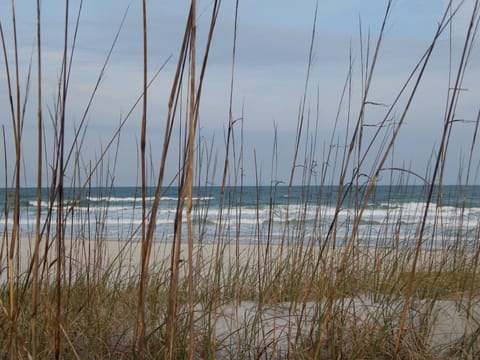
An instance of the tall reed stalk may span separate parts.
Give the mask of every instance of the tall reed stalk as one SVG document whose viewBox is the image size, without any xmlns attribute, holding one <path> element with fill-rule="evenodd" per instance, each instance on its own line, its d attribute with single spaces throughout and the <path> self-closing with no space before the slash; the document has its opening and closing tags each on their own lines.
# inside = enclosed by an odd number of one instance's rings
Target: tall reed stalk
<svg viewBox="0 0 480 360">
<path fill-rule="evenodd" d="M 146 164 L 146 137 L 147 115 L 147 100 L 148 96 L 147 91 L 148 57 L 147 40 L 147 12 L 146 1 L 142 0 L 142 7 L 143 41 L 143 102 L 140 146 L 141 176 L 141 189 L 142 211 L 141 234 L 141 269 L 138 296 L 136 333 L 135 337 L 138 351 L 143 354 L 145 347 L 145 331 L 146 326 L 145 311 L 145 289 L 147 278 L 147 270 L 149 262 L 150 252 L 150 238 L 146 238 L 147 205 L 146 207 L 146 179 L 147 175 Z"/>
<path fill-rule="evenodd" d="M 41 204 L 42 198 L 42 160 L 43 154 L 42 149 L 43 145 L 42 140 L 42 131 L 43 127 L 42 114 L 42 62 L 41 33 L 41 13 L 40 0 L 37 0 L 36 6 L 37 18 L 37 105 L 37 119 L 38 123 L 37 128 L 37 136 L 38 145 L 37 150 L 38 154 L 37 161 L 37 204 Z M 33 254 L 32 285 L 32 317 L 31 332 L 32 354 L 32 358 L 37 360 L 37 321 L 39 290 L 39 282 L 38 278 L 39 268 L 39 254 L 41 238 L 41 206 L 37 206 L 36 210 L 35 227 L 35 241 Z"/>
</svg>

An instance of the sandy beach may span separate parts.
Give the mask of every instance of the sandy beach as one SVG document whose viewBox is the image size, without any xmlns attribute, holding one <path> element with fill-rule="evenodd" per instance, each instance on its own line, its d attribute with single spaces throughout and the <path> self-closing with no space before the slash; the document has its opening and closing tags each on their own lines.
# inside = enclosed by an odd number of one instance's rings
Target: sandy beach
<svg viewBox="0 0 480 360">
<path fill-rule="evenodd" d="M 281 246 L 277 244 L 264 244 L 256 245 L 241 243 L 236 244 L 228 243 L 215 244 L 209 243 L 194 243 L 192 248 L 193 264 L 203 268 L 207 265 L 215 263 L 216 258 L 225 269 L 239 263 L 241 267 L 250 264 L 260 264 L 279 259 L 293 261 L 297 258 L 307 257 L 314 262 L 318 260 L 320 264 L 324 266 L 333 264 L 334 269 L 338 267 L 344 257 L 345 247 L 340 246 L 334 249 L 329 248 L 323 249 L 319 246 Z M 70 269 L 74 272 L 82 271 L 89 267 L 96 267 L 101 271 L 112 269 L 124 272 L 125 276 L 138 273 L 141 260 L 141 243 L 137 241 L 107 240 L 74 240 L 66 239 L 62 250 Z M 412 265 L 415 250 L 411 248 L 398 248 L 355 246 L 348 251 L 347 264 L 354 262 L 357 266 L 378 266 L 379 261 L 386 265 L 399 259 L 403 261 L 401 266 L 405 271 L 409 271 Z M 416 271 L 435 270 L 435 266 L 441 266 L 451 261 L 453 257 L 461 255 L 463 261 L 470 260 L 476 255 L 472 252 L 458 252 L 443 250 L 431 250 L 421 249 L 418 259 Z M 31 265 L 34 246 L 34 239 L 30 237 L 21 237 L 15 253 L 16 273 L 22 275 Z M 154 241 L 152 245 L 149 266 L 153 269 L 159 266 L 170 266 L 172 254 L 172 242 Z M 39 258 L 42 263 L 47 251 L 48 264 L 55 263 L 57 241 L 50 239 L 48 246 L 42 238 L 39 248 Z M 188 265 L 188 246 L 184 240 L 180 246 L 180 253 L 179 260 L 181 269 Z M 1 283 L 6 280 L 7 247 L 2 247 L 2 262 L 0 278 Z"/>
<path fill-rule="evenodd" d="M 231 357 L 232 353 L 239 352 L 246 356 L 257 354 L 260 348 L 269 358 L 287 358 L 292 356 L 292 340 L 313 341 L 311 330 L 320 324 L 319 315 L 325 310 L 328 298 L 317 301 L 306 300 L 301 302 L 271 302 L 265 297 L 262 303 L 245 299 L 238 299 L 228 302 L 219 302 L 214 309 L 217 354 L 220 358 Z M 458 351 L 468 342 L 473 342 L 475 347 L 480 314 L 479 297 L 447 299 L 410 299 L 407 321 L 405 325 L 405 344 L 413 344 L 422 333 L 423 346 L 445 358 Z M 365 293 L 333 298 L 334 321 L 341 330 L 341 340 L 353 347 L 380 332 L 389 333 L 389 339 L 393 342 L 398 330 L 398 323 L 404 304 L 403 298 L 379 297 Z M 141 244 L 137 242 L 107 241 L 67 241 L 65 243 L 65 272 L 84 274 L 86 270 L 101 276 L 109 274 L 117 278 L 135 279 L 140 272 Z M 268 264 L 268 260 L 299 256 L 298 251 L 309 252 L 313 258 L 318 257 L 318 249 L 274 246 L 230 245 L 196 244 L 193 249 L 194 253 L 193 262 L 208 277 L 216 263 L 215 259 L 219 259 L 224 270 L 234 266 L 244 266 L 250 264 L 254 267 L 263 261 Z M 168 271 L 171 259 L 172 243 L 153 242 L 150 265 L 151 273 Z M 356 248 L 351 258 L 367 267 L 376 260 L 388 261 L 398 257 L 399 250 Z M 18 281 L 23 281 L 25 272 L 30 265 L 33 246 L 32 240 L 25 238 L 20 240 L 18 258 Z M 426 268 L 433 263 L 441 264 L 447 258 L 445 253 L 437 252 L 424 252 L 420 259 L 419 269 Z M 326 264 L 331 259 L 337 265 L 341 262 L 343 247 L 323 253 L 321 263 Z M 179 266 L 181 277 L 188 274 L 188 247 L 182 243 Z M 206 327 L 203 304 L 196 304 L 197 323 L 198 328 Z M 48 263 L 52 277 L 55 269 L 54 253 L 55 245 L 51 246 Z M 8 281 L 6 261 L 3 255 L 1 280 L 4 284 Z M 339 335 L 327 333 L 324 341 L 336 341 L 330 337 Z M 249 337 L 233 335 L 246 333 L 253 334 Z M 44 254 L 45 246 L 42 242 L 40 254 Z M 412 266 L 407 261 L 405 268 Z M 244 343 L 248 337 L 250 343 Z"/>
</svg>

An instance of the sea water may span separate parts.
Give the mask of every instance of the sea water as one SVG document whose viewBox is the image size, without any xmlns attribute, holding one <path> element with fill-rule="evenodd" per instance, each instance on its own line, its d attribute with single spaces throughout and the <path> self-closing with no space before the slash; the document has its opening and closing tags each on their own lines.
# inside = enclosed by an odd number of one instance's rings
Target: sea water
<svg viewBox="0 0 480 360">
<path fill-rule="evenodd" d="M 195 187 L 192 200 L 191 229 L 194 241 L 211 242 L 224 242 L 290 244 L 308 243 L 321 245 L 333 241 L 339 245 L 351 240 L 367 245 L 386 246 L 413 246 L 421 239 L 422 245 L 437 248 L 453 246 L 471 247 L 478 245 L 480 229 L 480 186 L 446 186 L 434 188 L 429 201 L 429 187 L 419 186 L 377 186 L 368 195 L 366 187 L 353 188 L 345 187 L 340 194 L 338 186 L 292 186 L 260 186 L 226 187 L 223 194 L 219 186 Z M 151 212 L 154 202 L 155 188 L 148 188 L 145 197 L 145 211 L 142 211 L 142 193 L 139 187 L 110 187 L 112 188 L 64 189 L 62 223 L 66 238 L 74 238 L 128 240 L 141 240 L 142 215 L 146 216 L 146 224 L 153 223 L 155 241 L 170 241 L 174 238 L 176 217 L 181 215 L 181 230 L 184 237 L 187 233 L 187 215 L 184 207 L 179 209 L 178 190 L 175 186 L 163 189 L 155 219 L 151 222 Z M 38 204 L 36 188 L 22 188 L 20 192 L 20 230 L 23 237 L 34 234 L 36 210 L 40 206 L 43 235 L 48 231 L 54 234 L 58 220 L 58 204 L 54 195 L 47 189 L 42 189 L 42 200 Z M 14 192 L 9 189 L 0 189 L 0 228 L 6 233 L 11 230 L 13 222 Z"/>
</svg>

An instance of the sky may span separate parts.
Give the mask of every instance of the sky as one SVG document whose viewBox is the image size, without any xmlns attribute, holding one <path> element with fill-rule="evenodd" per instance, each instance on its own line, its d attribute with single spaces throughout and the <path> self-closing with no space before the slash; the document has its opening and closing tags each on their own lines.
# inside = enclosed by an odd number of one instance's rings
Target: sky
<svg viewBox="0 0 480 360">
<path fill-rule="evenodd" d="M 261 183 L 267 185 L 273 180 L 288 182 L 293 161 L 295 133 L 305 86 L 316 1 L 256 0 L 240 0 L 232 107 L 234 119 L 242 119 L 235 127 L 237 140 L 243 128 L 243 181 L 247 184 Z M 87 126 L 80 158 L 82 177 L 96 160 L 142 91 L 143 72 L 142 23 L 141 0 L 84 0 L 72 66 L 67 107 L 67 146 L 71 146 L 73 133 L 79 124 L 107 54 L 124 15 L 125 21 L 91 108 L 86 117 Z M 298 163 L 302 163 L 317 119 L 317 144 L 314 152 L 317 163 L 325 162 L 326 150 L 335 146 L 340 149 L 358 116 L 361 99 L 362 60 L 360 28 L 363 36 L 363 60 L 370 37 L 370 58 L 380 29 L 387 2 L 378 0 L 319 0 L 310 76 L 307 84 L 305 117 L 310 120 L 309 131 L 304 131 Z M 453 19 L 452 26 L 440 38 L 401 130 L 393 154 L 386 166 L 407 168 L 426 178 L 431 174 L 432 156 L 437 151 L 441 136 L 449 83 L 449 69 L 457 69 L 474 0 L 467 0 Z M 375 70 L 368 101 L 391 105 L 414 67 L 430 44 L 446 7 L 446 0 L 394 0 Z M 148 19 L 148 61 L 149 77 L 162 68 L 148 92 L 148 133 L 147 137 L 150 179 L 156 179 L 167 111 L 168 98 L 187 16 L 189 0 L 147 1 Z M 232 68 L 232 53 L 235 0 L 223 0 L 221 7 L 203 88 L 199 125 L 202 149 L 213 154 L 208 182 L 219 183 L 220 166 L 225 154 L 224 141 L 229 112 L 229 92 Z M 31 88 L 27 91 L 26 84 L 30 60 L 35 54 L 36 1 L 15 1 L 21 97 L 28 93 L 22 141 L 23 145 L 22 184 L 35 185 L 36 161 L 36 66 L 32 64 Z M 457 183 L 459 177 L 465 178 L 465 164 L 471 147 L 474 124 L 480 105 L 480 52 L 477 44 L 472 53 L 463 86 L 455 117 L 462 120 L 454 124 L 447 161 L 445 183 Z M 63 51 L 64 4 L 53 0 L 42 0 L 41 4 L 42 24 L 42 88 L 47 138 L 53 134 L 48 114 L 53 110 Z M 122 130 L 119 142 L 108 154 L 104 168 L 93 178 L 99 185 L 107 181 L 105 168 L 113 166 L 116 152 L 118 159 L 113 173 L 116 185 L 134 185 L 139 183 L 139 147 L 141 114 L 139 106 L 134 111 Z M 2 185 L 13 180 L 13 134 L 9 109 L 4 55 L 2 51 L 0 65 L 0 123 L 5 133 L 6 156 L 2 156 L 0 170 Z M 0 15 L 11 72 L 14 64 L 11 2 L 1 1 Z M 199 36 L 197 47 L 203 48 L 213 1 L 198 0 L 197 7 Z M 174 136 L 166 177 L 173 179 L 178 169 L 178 134 Z M 386 106 L 367 107 L 364 120 L 367 125 L 377 124 L 385 115 Z M 347 104 L 339 105 L 351 61 L 352 69 L 350 118 Z M 372 154 L 367 154 L 362 172 L 368 173 L 378 154 L 375 145 Z M 75 28 L 74 18 L 79 6 L 77 1 L 70 1 L 70 36 Z M 340 165 L 329 163 L 327 181 L 334 181 Z M 475 156 L 472 181 L 478 183 L 479 155 Z M 368 140 L 377 128 L 365 125 L 364 136 Z M 402 106 L 392 112 L 392 123 L 399 120 Z M 52 164 L 51 149 L 47 146 L 46 164 Z M 295 182 L 301 182 L 301 171 L 297 171 Z M 317 171 L 313 182 L 321 181 Z M 386 175 L 381 181 L 390 181 Z M 204 165 L 201 172 L 208 173 Z"/>
</svg>

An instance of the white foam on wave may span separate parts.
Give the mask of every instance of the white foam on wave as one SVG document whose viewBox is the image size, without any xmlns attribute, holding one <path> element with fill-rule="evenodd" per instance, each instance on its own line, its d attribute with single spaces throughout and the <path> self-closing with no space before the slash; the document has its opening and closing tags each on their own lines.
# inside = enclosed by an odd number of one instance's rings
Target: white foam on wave
<svg viewBox="0 0 480 360">
<path fill-rule="evenodd" d="M 140 197 L 103 197 L 87 196 L 86 199 L 91 202 L 133 202 L 140 201 L 143 199 Z M 153 201 L 155 197 L 146 197 L 146 201 Z"/>
</svg>

